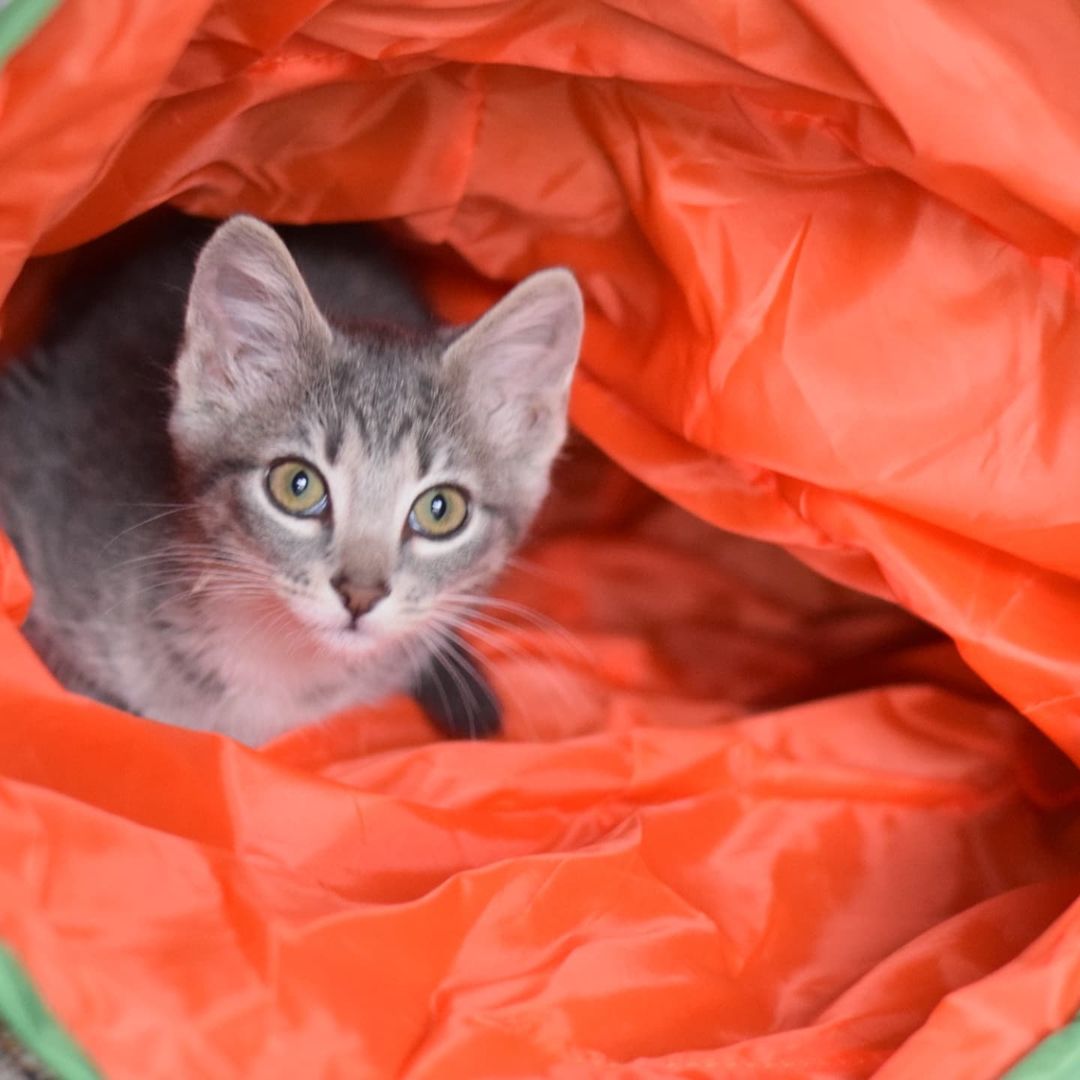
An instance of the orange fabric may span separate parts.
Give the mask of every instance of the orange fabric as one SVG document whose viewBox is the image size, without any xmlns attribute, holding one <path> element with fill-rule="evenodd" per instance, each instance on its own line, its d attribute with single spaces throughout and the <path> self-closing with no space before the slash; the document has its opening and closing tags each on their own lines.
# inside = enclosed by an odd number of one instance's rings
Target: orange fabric
<svg viewBox="0 0 1080 1080">
<path fill-rule="evenodd" d="M 1080 1008 L 1077 833 L 1080 659 L 1080 318 L 1076 274 L 1080 203 L 1080 17 L 1070 0 L 1046 0 L 1036 15 L 1009 0 L 703 0 L 546 4 L 207 3 L 68 0 L 0 73 L 0 347 L 11 353 L 34 334 L 56 256 L 165 201 L 207 216 L 245 210 L 279 221 L 379 219 L 424 248 L 428 283 L 446 315 L 468 318 L 509 281 L 552 262 L 573 266 L 589 299 L 589 326 L 572 415 L 585 434 L 659 497 L 582 448 L 568 462 L 547 520 L 503 594 L 556 621 L 477 631 L 509 710 L 507 740 L 487 745 L 440 745 L 403 700 L 297 733 L 263 752 L 137 720 L 62 693 L 17 634 L 29 594 L 7 546 L 0 553 L 0 927 L 57 1013 L 112 1076 L 991 1077 Z M 897 610 L 819 581 L 779 551 L 709 529 L 671 504 L 713 524 L 785 547 L 828 577 L 899 602 L 952 636 L 962 657 L 1023 716 L 993 698 L 944 644 Z"/>
</svg>

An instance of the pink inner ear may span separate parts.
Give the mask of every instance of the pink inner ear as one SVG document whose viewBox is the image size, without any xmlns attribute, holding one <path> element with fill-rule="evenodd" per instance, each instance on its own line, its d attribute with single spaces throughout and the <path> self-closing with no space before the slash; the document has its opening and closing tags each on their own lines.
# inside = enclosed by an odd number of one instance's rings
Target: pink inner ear
<svg viewBox="0 0 1080 1080">
<path fill-rule="evenodd" d="M 503 393 L 539 394 L 557 399 L 566 391 L 578 356 L 583 320 L 581 297 L 573 278 L 567 271 L 544 271 L 522 282 L 458 339 L 451 348 L 468 357 L 469 366 L 480 377 L 507 384 Z"/>
<path fill-rule="evenodd" d="M 279 283 L 270 278 L 260 281 L 246 269 L 227 265 L 219 269 L 217 299 L 221 331 L 238 352 L 270 353 L 294 345 L 299 337 L 302 313 L 293 290 L 287 286 L 275 288 Z"/>
<path fill-rule="evenodd" d="M 228 362 L 241 358 L 279 361 L 282 355 L 296 349 L 305 331 L 325 325 L 287 249 L 275 233 L 263 224 L 244 218 L 232 219 L 218 229 L 199 256 L 188 309 L 188 327 L 193 337 L 207 338 L 210 346 Z M 241 373 L 224 372 L 233 383 Z"/>
</svg>

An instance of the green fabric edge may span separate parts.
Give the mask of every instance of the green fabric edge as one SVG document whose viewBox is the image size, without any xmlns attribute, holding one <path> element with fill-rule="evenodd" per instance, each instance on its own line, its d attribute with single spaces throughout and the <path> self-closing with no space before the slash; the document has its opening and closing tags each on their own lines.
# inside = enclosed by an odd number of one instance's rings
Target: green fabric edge
<svg viewBox="0 0 1080 1080">
<path fill-rule="evenodd" d="M 1048 1036 L 1031 1051 L 1016 1065 L 1005 1074 L 1002 1080 L 1076 1080 L 1080 1075 L 1080 1015 L 1066 1026 Z"/>
<path fill-rule="evenodd" d="M 46 18 L 58 4 L 60 0 L 7 0 L 6 4 L 0 0 L 0 64 L 23 43 Z"/>
<path fill-rule="evenodd" d="M 16 957 L 7 947 L 0 945 L 0 1019 L 23 1046 L 60 1080 L 102 1080 L 102 1076 L 76 1044 L 54 1019 L 38 996 Z"/>
</svg>

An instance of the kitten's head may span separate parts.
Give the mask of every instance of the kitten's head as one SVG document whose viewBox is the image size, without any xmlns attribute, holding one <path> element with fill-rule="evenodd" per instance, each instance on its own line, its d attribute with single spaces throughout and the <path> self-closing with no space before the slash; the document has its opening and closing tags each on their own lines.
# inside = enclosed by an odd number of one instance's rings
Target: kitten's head
<svg viewBox="0 0 1080 1080">
<path fill-rule="evenodd" d="M 522 283 L 478 321 L 464 329 L 420 331 L 385 325 L 334 326 L 322 315 L 287 249 L 273 229 L 241 216 L 221 225 L 200 254 L 189 296 L 184 343 L 176 367 L 177 392 L 169 426 L 184 485 L 217 558 L 208 559 L 206 574 L 243 564 L 246 594 L 261 590 L 321 643 L 348 653 L 368 653 L 382 643 L 425 634 L 424 628 L 460 613 L 462 601 L 498 573 L 546 495 L 550 466 L 565 436 L 567 399 L 582 333 L 582 297 L 569 271 L 543 270 Z"/>
</svg>

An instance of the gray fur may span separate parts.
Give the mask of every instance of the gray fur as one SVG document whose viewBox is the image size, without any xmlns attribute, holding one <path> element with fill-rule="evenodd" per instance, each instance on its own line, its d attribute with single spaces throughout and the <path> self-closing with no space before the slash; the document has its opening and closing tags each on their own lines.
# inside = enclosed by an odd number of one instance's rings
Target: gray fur
<svg viewBox="0 0 1080 1080">
<path fill-rule="evenodd" d="M 0 525 L 11 535 L 36 588 L 27 634 L 60 679 L 72 689 L 163 721 L 226 733 L 256 744 L 305 721 L 412 686 L 425 685 L 435 642 L 463 617 L 471 598 L 499 572 L 547 493 L 549 467 L 565 435 L 567 397 L 583 325 L 580 293 L 566 270 L 544 271 L 528 279 L 473 326 L 454 330 L 437 325 L 414 292 L 383 258 L 348 243 L 341 229 L 280 230 L 240 216 L 220 227 L 207 242 L 170 238 L 97 282 L 91 300 L 72 309 L 36 350 L 0 375 Z M 329 483 L 332 511 L 326 520 L 290 518 L 270 503 L 264 481 L 272 460 L 299 456 L 317 466 Z M 435 483 L 454 483 L 470 492 L 473 508 L 461 533 L 445 541 L 407 535 L 404 527 L 413 498 Z M 389 584 L 389 595 L 359 619 L 351 617 L 331 583 L 340 574 L 360 588 Z M 471 671 L 467 678 L 437 680 L 440 695 L 453 682 L 477 696 Z M 191 255 L 202 244 L 193 279 Z"/>
</svg>

